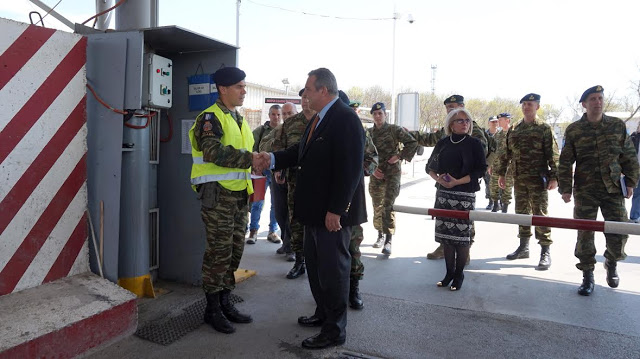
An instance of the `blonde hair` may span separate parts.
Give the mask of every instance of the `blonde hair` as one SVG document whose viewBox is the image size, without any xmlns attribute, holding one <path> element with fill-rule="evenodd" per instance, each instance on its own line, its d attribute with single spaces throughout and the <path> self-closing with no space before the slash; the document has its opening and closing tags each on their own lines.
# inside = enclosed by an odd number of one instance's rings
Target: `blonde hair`
<svg viewBox="0 0 640 359">
<path fill-rule="evenodd" d="M 450 135 L 452 134 L 451 125 L 456 115 L 462 112 L 468 117 L 470 121 L 470 125 L 467 134 L 471 135 L 473 128 L 473 119 L 470 113 L 464 108 L 459 108 L 452 110 L 447 116 L 445 122 L 445 127 L 444 127 L 446 135 Z"/>
</svg>

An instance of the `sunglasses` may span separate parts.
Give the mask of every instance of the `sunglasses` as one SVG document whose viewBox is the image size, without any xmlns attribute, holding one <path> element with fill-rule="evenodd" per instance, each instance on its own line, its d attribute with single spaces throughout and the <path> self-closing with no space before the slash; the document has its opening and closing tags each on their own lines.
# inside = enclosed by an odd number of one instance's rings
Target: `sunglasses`
<svg viewBox="0 0 640 359">
<path fill-rule="evenodd" d="M 469 124 L 471 122 L 470 119 L 457 119 L 453 121 L 457 124 L 466 124 L 464 123 Z"/>
</svg>

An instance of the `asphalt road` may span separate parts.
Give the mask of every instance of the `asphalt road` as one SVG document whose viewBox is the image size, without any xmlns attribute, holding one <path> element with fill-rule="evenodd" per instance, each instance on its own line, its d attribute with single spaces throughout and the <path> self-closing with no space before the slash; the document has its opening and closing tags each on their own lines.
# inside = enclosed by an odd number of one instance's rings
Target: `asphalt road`
<svg viewBox="0 0 640 359">
<path fill-rule="evenodd" d="M 253 324 L 236 324 L 237 332 L 231 335 L 220 334 L 205 324 L 169 346 L 161 346 L 133 336 L 88 355 L 96 358 L 377 358 L 640 358 L 640 243 L 637 236 L 630 236 L 627 246 L 628 260 L 619 263 L 620 286 L 616 289 L 607 287 L 603 268 L 604 236 L 596 233 L 597 259 L 595 293 L 589 297 L 579 296 L 576 291 L 583 275 L 575 267 L 576 259 L 573 255 L 576 235 L 574 230 L 552 229 L 552 267 L 547 271 L 536 271 L 540 247 L 532 240 L 530 259 L 507 261 L 504 257 L 518 246 L 517 227 L 512 225 L 476 222 L 476 242 L 471 250 L 471 264 L 467 268 L 463 288 L 457 292 L 435 287 L 435 283 L 444 276 L 444 261 L 426 260 L 425 255 L 435 248 L 432 219 L 397 212 L 397 228 L 392 255 L 388 258 L 372 247 L 376 234 L 371 223 L 365 225 L 365 240 L 362 247 L 365 275 L 361 287 L 365 308 L 361 311 L 348 310 L 347 343 L 340 347 L 319 351 L 304 350 L 299 346 L 303 339 L 316 333 L 316 329 L 299 327 L 296 323 L 297 316 L 312 314 L 314 307 L 306 276 L 293 280 L 284 278 L 291 265 L 274 252 L 279 246 L 266 241 L 266 231 L 260 231 L 257 245 L 246 246 L 241 267 L 258 271 L 257 275 L 238 285 L 235 292 L 245 300 L 238 307 L 254 316 Z M 159 283 L 170 292 L 154 300 L 140 301 L 140 323 L 174 313 L 202 296 L 200 289 L 168 283 Z M 433 206 L 435 191 L 432 180 L 424 175 L 424 155 L 413 164 L 404 164 L 403 188 L 396 203 L 414 206 Z M 564 204 L 555 190 L 550 195 L 550 216 L 571 218 L 573 204 Z M 483 208 L 487 203 L 483 191 L 478 193 L 477 207 Z M 267 214 L 264 210 L 261 228 L 266 229 Z"/>
</svg>

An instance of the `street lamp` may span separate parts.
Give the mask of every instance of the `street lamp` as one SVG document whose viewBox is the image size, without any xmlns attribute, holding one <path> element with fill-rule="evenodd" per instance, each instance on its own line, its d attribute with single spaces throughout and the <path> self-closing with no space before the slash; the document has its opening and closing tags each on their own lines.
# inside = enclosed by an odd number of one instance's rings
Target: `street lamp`
<svg viewBox="0 0 640 359">
<path fill-rule="evenodd" d="M 395 118 L 396 97 L 395 84 L 395 63 L 396 53 L 395 49 L 396 45 L 396 21 L 404 16 L 403 15 L 394 11 L 393 20 L 393 31 L 392 54 L 392 82 L 391 86 L 392 90 L 391 98 L 391 116 L 390 123 L 396 123 Z M 415 21 L 412 15 L 408 14 L 405 19 L 411 24 Z"/>
<path fill-rule="evenodd" d="M 284 78 L 282 81 L 282 82 L 285 87 L 285 90 L 287 96 L 288 94 L 288 89 L 290 84 L 288 80 L 288 78 Z"/>
</svg>

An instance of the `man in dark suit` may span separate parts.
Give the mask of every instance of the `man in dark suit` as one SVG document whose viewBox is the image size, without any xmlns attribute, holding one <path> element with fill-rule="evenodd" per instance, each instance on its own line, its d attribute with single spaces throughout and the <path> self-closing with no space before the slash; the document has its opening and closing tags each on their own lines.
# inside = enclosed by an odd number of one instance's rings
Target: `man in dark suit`
<svg viewBox="0 0 640 359">
<path fill-rule="evenodd" d="M 336 78 L 328 69 L 320 68 L 310 72 L 302 97 L 309 100 L 309 106 L 318 113 L 307 127 L 300 143 L 271 155 L 263 154 L 274 170 L 295 166 L 297 170 L 297 183 L 294 202 L 294 215 L 304 226 L 304 250 L 310 287 L 317 306 L 314 315 L 297 318 L 301 326 L 322 327 L 320 333 L 303 341 L 302 346 L 311 349 L 319 349 L 344 344 L 346 337 L 347 305 L 348 301 L 350 266 L 349 244 L 352 226 L 366 222 L 366 208 L 362 165 L 364 154 L 364 142 L 365 136 L 360 120 L 353 110 L 338 99 L 338 90 Z"/>
</svg>

